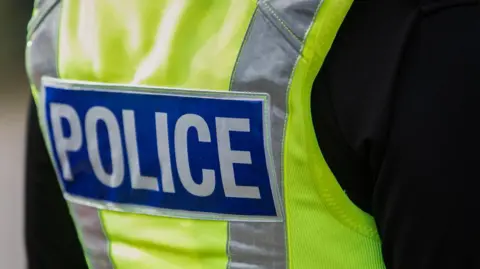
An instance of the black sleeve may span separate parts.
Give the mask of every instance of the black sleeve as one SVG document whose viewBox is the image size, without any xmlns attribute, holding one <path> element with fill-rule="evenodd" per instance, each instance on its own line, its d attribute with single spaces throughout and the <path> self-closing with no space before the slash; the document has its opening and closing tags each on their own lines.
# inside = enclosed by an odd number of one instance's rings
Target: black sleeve
<svg viewBox="0 0 480 269">
<path fill-rule="evenodd" d="M 476 4 L 465 4 L 436 10 L 437 4 L 421 8 L 418 20 L 408 38 L 395 82 L 386 146 L 373 195 L 373 211 L 383 243 L 383 253 L 388 269 L 480 268 L 480 256 L 477 251 L 480 240 L 480 201 L 479 197 L 480 179 L 480 6 Z"/>
<path fill-rule="evenodd" d="M 339 32 L 314 85 L 312 93 L 312 115 L 319 144 L 326 161 L 345 192 L 357 206 L 374 216 L 382 241 L 383 256 L 387 269 L 399 269 L 480 268 L 480 257 L 477 253 L 480 240 L 480 219 L 476 217 L 480 211 L 480 173 L 480 17 L 479 1 L 461 0 L 372 0 L 368 1 L 355 1 Z"/>
<path fill-rule="evenodd" d="M 26 208 L 25 225 L 28 268 L 33 269 L 86 269 L 87 267 L 73 223 L 64 200 L 51 163 L 44 143 L 38 122 L 37 115 L 34 103 L 32 102 L 30 108 L 28 123 L 26 173 Z"/>
</svg>

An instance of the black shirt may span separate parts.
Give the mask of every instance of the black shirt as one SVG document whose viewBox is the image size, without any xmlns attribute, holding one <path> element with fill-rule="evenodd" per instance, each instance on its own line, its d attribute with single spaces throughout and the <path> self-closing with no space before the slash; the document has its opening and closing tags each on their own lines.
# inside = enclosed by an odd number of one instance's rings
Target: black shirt
<svg viewBox="0 0 480 269">
<path fill-rule="evenodd" d="M 375 218 L 383 244 L 383 256 L 388 269 L 480 268 L 480 258 L 477 254 L 477 244 L 480 240 L 480 219 L 475 219 L 480 211 L 480 203 L 476 198 L 480 184 L 478 169 L 480 161 L 480 90 L 480 3 L 475 0 L 372 0 L 355 2 L 345 20 L 312 89 L 312 112 L 319 145 L 333 173 L 352 201 Z M 26 229 L 29 264 L 31 269 L 86 268 L 82 252 L 42 140 L 34 109 L 32 109 L 28 139 Z"/>
</svg>

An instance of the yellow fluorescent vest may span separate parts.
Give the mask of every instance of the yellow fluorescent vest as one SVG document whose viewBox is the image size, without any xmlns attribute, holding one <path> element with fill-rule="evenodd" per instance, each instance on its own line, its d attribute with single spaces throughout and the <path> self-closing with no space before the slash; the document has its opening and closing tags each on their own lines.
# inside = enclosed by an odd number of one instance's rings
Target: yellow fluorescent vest
<svg viewBox="0 0 480 269">
<path fill-rule="evenodd" d="M 345 269 L 354 268 L 379 269 L 384 267 L 381 257 L 379 240 L 373 219 L 352 204 L 340 187 L 329 169 L 317 144 L 310 111 L 310 99 L 311 87 L 352 0 L 76 0 L 37 0 L 34 13 L 28 29 L 27 64 L 33 94 L 38 106 L 42 88 L 42 77 L 47 76 L 63 79 L 124 85 L 139 85 L 174 88 L 267 93 L 270 97 L 271 145 L 282 212 L 282 220 L 275 222 L 241 220 L 233 221 L 152 215 L 106 207 L 101 208 L 66 197 L 90 268 L 200 268 L 209 269 L 232 268 L 252 268 Z"/>
</svg>

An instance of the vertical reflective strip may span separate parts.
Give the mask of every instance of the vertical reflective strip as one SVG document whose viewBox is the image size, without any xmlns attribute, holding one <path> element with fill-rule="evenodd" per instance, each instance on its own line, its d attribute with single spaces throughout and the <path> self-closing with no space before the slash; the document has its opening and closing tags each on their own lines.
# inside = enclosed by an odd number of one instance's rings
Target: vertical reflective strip
<svg viewBox="0 0 480 269">
<path fill-rule="evenodd" d="M 59 25 L 61 6 L 58 1 L 53 0 L 42 4 L 42 8 L 36 13 L 29 24 L 28 41 L 26 51 L 26 64 L 27 70 L 31 84 L 33 84 L 37 90 L 41 90 L 41 76 L 57 76 L 57 68 L 56 59 L 57 55 L 58 35 Z M 34 95 L 38 93 L 33 92 Z"/>
<path fill-rule="evenodd" d="M 29 24 L 28 35 L 28 41 L 26 51 L 26 66 L 32 88 L 34 97 L 38 95 L 38 91 L 42 90 L 41 79 L 44 76 L 58 77 L 57 61 L 60 19 L 61 13 L 61 5 L 59 0 L 44 0 L 35 2 L 38 10 Z M 94 208 L 68 203 L 71 213 L 74 217 L 76 227 L 83 245 L 89 264 L 92 269 L 109 269 L 114 268 L 109 257 L 109 243 L 104 233 L 98 210 Z"/>
<path fill-rule="evenodd" d="M 99 215 L 101 213 L 95 208 L 81 205 L 73 203 L 69 203 L 71 212 L 75 216 L 74 218 L 77 229 L 81 231 L 83 242 L 84 251 L 86 256 L 89 260 L 89 264 L 92 269 L 113 269 L 114 267 L 109 256 L 109 243 L 104 232 L 102 222 Z"/>
<path fill-rule="evenodd" d="M 322 0 L 259 0 L 265 5 L 270 5 L 273 10 L 280 20 L 284 22 L 284 24 L 288 26 L 291 32 L 303 42 L 310 27 L 320 4 Z"/>
<path fill-rule="evenodd" d="M 271 142 L 279 185 L 283 190 L 283 151 L 284 131 L 286 123 L 287 103 L 287 97 L 291 78 L 302 49 L 304 38 L 310 26 L 321 3 L 317 0 L 278 0 L 264 1 L 260 0 L 257 10 L 251 24 L 239 56 L 231 84 L 231 90 L 235 91 L 256 92 L 268 92 L 271 97 L 271 108 L 270 113 L 272 133 Z M 230 222 L 228 250 L 229 256 L 229 269 L 259 268 L 278 269 L 288 267 L 286 225 L 285 221 L 281 223 L 262 223 Z"/>
<path fill-rule="evenodd" d="M 50 2 L 57 2 L 57 0 L 35 0 L 34 3 L 34 7 L 38 9 L 42 9 L 44 5 L 49 3 Z"/>
</svg>

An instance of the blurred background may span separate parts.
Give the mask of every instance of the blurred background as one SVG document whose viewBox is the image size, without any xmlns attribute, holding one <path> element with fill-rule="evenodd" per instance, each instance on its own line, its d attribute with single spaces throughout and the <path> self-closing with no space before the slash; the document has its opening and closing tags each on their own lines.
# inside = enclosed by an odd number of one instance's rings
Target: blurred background
<svg viewBox="0 0 480 269">
<path fill-rule="evenodd" d="M 24 52 L 26 33 L 26 27 L 32 11 L 33 0 L 0 0 L 0 269 L 26 269 L 23 229 L 23 195 L 24 186 L 23 171 L 27 106 L 29 102 L 29 89 L 24 66 Z"/>
</svg>

